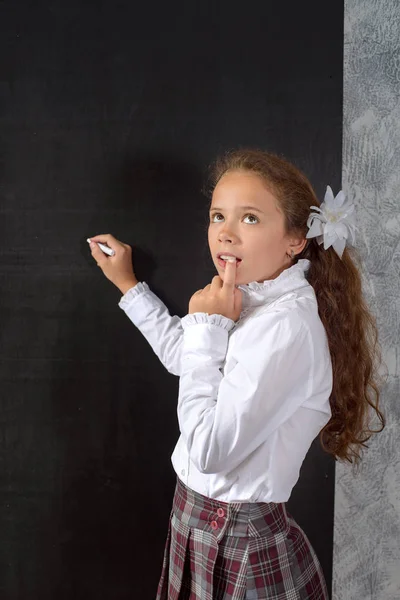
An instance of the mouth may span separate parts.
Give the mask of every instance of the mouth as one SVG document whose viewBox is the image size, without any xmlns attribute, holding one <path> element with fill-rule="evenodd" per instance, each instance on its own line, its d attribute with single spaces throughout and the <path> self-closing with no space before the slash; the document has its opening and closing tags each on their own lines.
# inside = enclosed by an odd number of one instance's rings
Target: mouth
<svg viewBox="0 0 400 600">
<path fill-rule="evenodd" d="M 230 258 L 231 260 L 235 259 L 238 267 L 242 261 L 243 260 L 229 253 L 218 253 L 217 257 L 218 263 L 221 267 L 225 268 L 226 264 L 226 263 Z"/>
</svg>

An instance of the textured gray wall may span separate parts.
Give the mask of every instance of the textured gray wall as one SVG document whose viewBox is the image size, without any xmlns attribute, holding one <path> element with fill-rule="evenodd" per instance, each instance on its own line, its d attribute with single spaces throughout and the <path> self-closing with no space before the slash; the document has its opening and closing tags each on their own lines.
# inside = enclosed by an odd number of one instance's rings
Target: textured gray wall
<svg viewBox="0 0 400 600">
<path fill-rule="evenodd" d="M 383 433 L 375 435 L 365 453 L 360 472 L 355 476 L 350 467 L 337 464 L 336 482 L 333 581 L 333 600 L 400 600 L 400 411 L 399 388 L 400 295 L 400 21 L 400 0 L 345 0 L 344 71 L 343 186 L 356 201 L 359 221 L 358 245 L 365 263 L 364 287 L 367 298 L 378 319 L 380 337 L 389 374 L 382 399 L 387 425 Z"/>
</svg>

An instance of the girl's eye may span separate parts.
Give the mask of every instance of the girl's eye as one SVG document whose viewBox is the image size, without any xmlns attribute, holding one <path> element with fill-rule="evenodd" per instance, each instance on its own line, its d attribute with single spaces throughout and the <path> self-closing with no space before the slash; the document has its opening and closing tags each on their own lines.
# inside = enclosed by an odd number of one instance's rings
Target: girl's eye
<svg viewBox="0 0 400 600">
<path fill-rule="evenodd" d="M 257 216 L 250 214 L 248 214 L 244 216 L 246 217 L 250 217 L 256 220 L 257 223 L 259 220 Z M 212 217 L 212 221 L 215 217 L 219 216 L 222 216 L 221 213 L 215 213 Z M 218 222 L 217 220 L 216 222 Z M 254 221 L 253 222 L 254 224 Z"/>
<path fill-rule="evenodd" d="M 259 220 L 255 215 L 249 214 L 245 216 L 248 216 L 254 219 L 258 222 Z"/>
</svg>

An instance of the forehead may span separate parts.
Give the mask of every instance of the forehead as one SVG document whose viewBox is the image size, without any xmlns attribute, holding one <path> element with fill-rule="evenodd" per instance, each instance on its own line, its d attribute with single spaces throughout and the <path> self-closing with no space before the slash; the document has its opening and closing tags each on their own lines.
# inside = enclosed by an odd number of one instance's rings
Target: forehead
<svg viewBox="0 0 400 600">
<path fill-rule="evenodd" d="M 215 207 L 227 210 L 239 210 L 243 207 L 250 205 L 264 212 L 281 212 L 278 201 L 263 179 L 258 175 L 254 173 L 239 171 L 225 173 L 217 184 L 213 192 L 210 210 Z"/>
</svg>

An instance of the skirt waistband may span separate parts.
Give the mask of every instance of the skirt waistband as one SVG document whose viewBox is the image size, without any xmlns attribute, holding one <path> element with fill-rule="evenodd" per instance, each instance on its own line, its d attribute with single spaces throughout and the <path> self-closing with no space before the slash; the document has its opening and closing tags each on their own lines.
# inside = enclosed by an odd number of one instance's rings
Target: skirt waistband
<svg viewBox="0 0 400 600">
<path fill-rule="evenodd" d="M 266 503 L 260 502 L 250 503 L 227 503 L 207 497 L 189 488 L 177 476 L 177 480 L 173 503 L 172 512 L 178 520 L 191 527 L 212 532 L 219 538 L 225 535 L 240 537 L 266 537 L 281 534 L 286 535 L 290 526 L 287 511 L 284 503 Z"/>
</svg>

